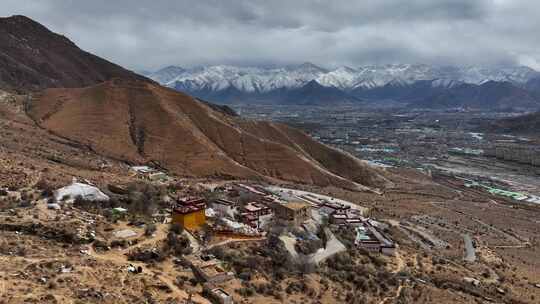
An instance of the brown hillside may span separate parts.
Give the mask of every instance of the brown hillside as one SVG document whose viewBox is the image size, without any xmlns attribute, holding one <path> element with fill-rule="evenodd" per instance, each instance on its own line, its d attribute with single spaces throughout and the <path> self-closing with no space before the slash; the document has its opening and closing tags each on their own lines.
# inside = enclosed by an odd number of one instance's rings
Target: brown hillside
<svg viewBox="0 0 540 304">
<path fill-rule="evenodd" d="M 72 89 L 49 89 L 35 96 L 28 106 L 28 113 L 43 127 L 59 135 L 87 145 L 98 153 L 136 163 L 153 161 L 178 174 L 188 176 L 224 176 L 244 178 L 258 178 L 267 177 L 308 184 L 344 186 L 350 188 L 361 189 L 361 184 L 376 187 L 384 186 L 386 181 L 379 172 L 350 156 L 316 142 L 301 132 L 280 124 L 250 121 L 228 115 L 181 93 L 148 82 L 116 80 L 86 88 Z"/>
<path fill-rule="evenodd" d="M 521 134 L 536 137 L 536 138 L 540 137 L 540 112 L 536 112 L 516 117 L 501 119 L 490 123 L 483 126 L 483 131 L 487 130 L 492 132 L 503 133 Z"/>
<path fill-rule="evenodd" d="M 52 32 L 42 25 L 24 16 L 14 16 L 0 19 L 0 88 L 5 90 L 21 92 L 33 91 L 53 87 L 83 87 L 99 83 L 115 77 L 134 79 L 149 80 L 108 61 L 82 50 L 66 37 Z"/>
</svg>

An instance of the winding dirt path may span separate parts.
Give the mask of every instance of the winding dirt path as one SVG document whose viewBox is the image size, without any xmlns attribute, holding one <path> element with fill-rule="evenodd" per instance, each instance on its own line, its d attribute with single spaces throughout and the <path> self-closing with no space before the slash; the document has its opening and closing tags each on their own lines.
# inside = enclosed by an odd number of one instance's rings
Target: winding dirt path
<svg viewBox="0 0 540 304">
<path fill-rule="evenodd" d="M 398 251 L 397 250 L 395 258 L 397 263 L 396 268 L 392 271 L 390 272 L 394 273 L 397 273 L 404 269 L 406 264 L 400 252 Z M 383 298 L 378 304 L 384 304 L 391 300 L 398 298 L 400 295 L 404 286 L 404 285 L 403 281 L 398 287 L 394 295 Z"/>
<path fill-rule="evenodd" d="M 393 273 L 397 273 L 404 269 L 405 265 L 405 263 L 401 254 L 398 249 L 397 253 L 396 251 L 395 259 L 397 264 L 396 269 L 391 272 Z"/>
<path fill-rule="evenodd" d="M 402 285 L 400 285 L 397 289 L 395 295 L 393 296 L 386 297 L 381 300 L 378 304 L 384 304 L 391 300 L 398 298 L 400 296 L 404 286 Z"/>
</svg>

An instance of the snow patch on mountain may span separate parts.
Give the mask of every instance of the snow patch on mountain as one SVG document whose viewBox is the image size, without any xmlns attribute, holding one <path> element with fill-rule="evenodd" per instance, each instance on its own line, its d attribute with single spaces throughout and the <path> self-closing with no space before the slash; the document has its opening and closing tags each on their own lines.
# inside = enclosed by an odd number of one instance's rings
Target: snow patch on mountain
<svg viewBox="0 0 540 304">
<path fill-rule="evenodd" d="M 274 90 L 299 88 L 314 80 L 322 86 L 337 88 L 344 91 L 351 91 L 357 89 L 367 90 L 385 86 L 407 86 L 421 80 L 433 81 L 431 86 L 449 88 L 464 83 L 475 84 L 479 85 L 489 81 L 506 81 L 521 85 L 540 74 L 536 71 L 527 67 L 519 66 L 513 67 L 491 68 L 472 66 L 435 66 L 423 64 L 405 64 L 371 65 L 354 68 L 348 67 L 342 67 L 332 70 L 327 70 L 310 63 L 305 63 L 300 65 L 277 68 L 242 67 L 226 65 L 208 66 L 188 69 L 172 66 L 162 69 L 148 76 L 154 80 L 164 85 L 190 92 L 203 91 L 220 91 L 232 88 L 246 93 L 266 93 Z"/>
<path fill-rule="evenodd" d="M 358 81 L 358 71 L 354 69 L 347 67 L 341 67 L 337 69 L 323 74 L 319 76 L 315 79 L 318 83 L 324 86 L 330 87 L 334 87 L 346 90 L 353 87 Z"/>
</svg>

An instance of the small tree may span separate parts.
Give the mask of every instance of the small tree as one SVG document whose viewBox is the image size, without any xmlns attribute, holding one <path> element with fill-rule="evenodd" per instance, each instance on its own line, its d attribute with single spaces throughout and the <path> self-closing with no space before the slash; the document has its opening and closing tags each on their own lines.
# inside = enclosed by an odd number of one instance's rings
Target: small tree
<svg viewBox="0 0 540 304">
<path fill-rule="evenodd" d="M 179 255 L 183 255 L 190 254 L 192 251 L 190 240 L 184 235 L 178 235 L 173 232 L 169 232 L 167 236 L 167 244 L 168 248 L 174 252 L 174 254 Z"/>
<path fill-rule="evenodd" d="M 46 197 L 50 197 L 53 195 L 54 187 L 50 184 L 44 179 L 40 179 L 36 184 L 35 187 L 41 190 L 42 192 L 42 196 Z"/>
<path fill-rule="evenodd" d="M 157 228 L 155 224 L 153 223 L 147 223 L 145 227 L 145 233 L 144 231 L 145 236 L 152 236 L 157 230 Z"/>
<path fill-rule="evenodd" d="M 213 236 L 213 231 L 211 227 L 206 223 L 201 227 L 201 236 L 203 243 L 207 244 L 208 243 L 210 242 Z"/>
<path fill-rule="evenodd" d="M 184 230 L 184 229 L 180 224 L 176 223 L 172 223 L 169 229 L 172 232 L 176 234 L 182 234 Z"/>
</svg>

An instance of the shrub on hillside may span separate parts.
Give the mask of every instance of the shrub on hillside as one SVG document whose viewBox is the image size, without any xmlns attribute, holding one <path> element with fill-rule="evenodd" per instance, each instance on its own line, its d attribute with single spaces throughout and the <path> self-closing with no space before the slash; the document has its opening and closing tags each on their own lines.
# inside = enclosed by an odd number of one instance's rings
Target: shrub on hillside
<svg viewBox="0 0 540 304">
<path fill-rule="evenodd" d="M 145 225 L 145 230 L 144 232 L 145 236 L 152 236 L 157 230 L 157 226 L 153 223 L 149 223 Z"/>
</svg>

